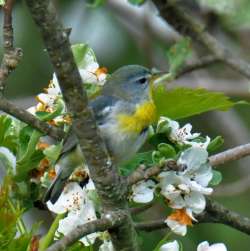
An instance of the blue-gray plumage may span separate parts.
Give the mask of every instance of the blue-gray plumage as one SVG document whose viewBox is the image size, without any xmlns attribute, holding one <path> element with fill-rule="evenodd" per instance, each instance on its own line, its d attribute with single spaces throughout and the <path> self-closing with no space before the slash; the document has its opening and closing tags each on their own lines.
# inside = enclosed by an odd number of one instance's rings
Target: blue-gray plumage
<svg viewBox="0 0 250 251">
<path fill-rule="evenodd" d="M 152 75 L 148 69 L 144 67 L 136 65 L 128 65 L 120 68 L 112 74 L 110 78 L 106 82 L 102 91 L 102 95 L 89 103 L 90 107 L 93 109 L 96 120 L 102 136 L 111 155 L 116 164 L 130 159 L 139 149 L 145 141 L 147 136 L 147 127 L 142 130 L 138 133 L 125 133 L 120 127 L 117 117 L 120 114 L 133 114 L 135 111 L 138 105 L 150 99 L 149 94 L 149 80 Z M 70 131 L 64 142 L 64 146 L 58 162 L 60 169 L 55 179 L 44 196 L 44 201 L 50 200 L 53 204 L 58 199 L 69 177 L 77 166 L 83 163 L 83 157 L 77 145 L 77 138 Z"/>
</svg>

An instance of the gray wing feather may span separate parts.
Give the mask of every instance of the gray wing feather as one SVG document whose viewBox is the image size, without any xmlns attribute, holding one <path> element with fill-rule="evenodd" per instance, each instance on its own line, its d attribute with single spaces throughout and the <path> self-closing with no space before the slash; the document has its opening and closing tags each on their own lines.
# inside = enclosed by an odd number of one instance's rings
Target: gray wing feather
<svg viewBox="0 0 250 251">
<path fill-rule="evenodd" d="M 70 168 L 64 165 L 61 165 L 61 167 L 56 177 L 48 189 L 43 198 L 44 203 L 45 202 L 49 200 L 54 204 L 57 200 L 62 192 L 65 185 L 68 179 L 72 173 L 73 172 L 72 168 Z M 89 104 L 92 108 L 94 112 L 96 120 L 98 125 L 100 125 L 105 122 L 105 118 L 107 118 L 108 108 L 112 106 L 117 100 L 117 99 L 111 96 L 99 96 Z M 57 163 L 65 158 L 66 159 L 69 154 L 74 152 L 77 148 L 78 142 L 77 138 L 74 133 L 72 129 L 70 129 L 64 141 L 63 148 L 61 153 L 57 161 Z"/>
</svg>

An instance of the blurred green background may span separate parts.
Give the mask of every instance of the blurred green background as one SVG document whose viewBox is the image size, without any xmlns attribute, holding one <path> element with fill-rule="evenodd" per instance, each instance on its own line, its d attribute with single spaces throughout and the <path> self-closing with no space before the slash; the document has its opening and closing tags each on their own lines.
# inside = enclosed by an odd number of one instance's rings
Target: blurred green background
<svg viewBox="0 0 250 251">
<path fill-rule="evenodd" d="M 139 64 L 160 69 L 167 70 L 167 61 L 165 55 L 166 49 L 178 40 L 179 36 L 157 16 L 151 2 L 140 7 L 129 5 L 126 0 L 109 0 L 104 6 L 97 8 L 88 7 L 84 0 L 60 0 L 55 2 L 65 27 L 72 28 L 70 38 L 72 43 L 88 43 L 95 51 L 99 64 L 108 68 L 110 73 L 117 68 L 126 64 Z M 14 12 L 14 23 L 15 45 L 22 48 L 24 56 L 19 66 L 8 80 L 6 96 L 27 107 L 34 101 L 34 97 L 47 85 L 52 76 L 53 71 L 39 33 L 32 20 L 23 1 L 17 1 Z M 185 1 L 186 7 L 206 24 L 208 29 L 231 50 L 245 59 L 250 59 L 249 47 L 250 31 L 250 0 L 229 0 L 215 1 L 209 0 L 203 1 Z M 211 112 L 191 119 L 195 131 L 201 132 L 206 135 L 214 136 L 221 135 L 226 139 L 224 149 L 249 142 L 250 136 L 250 124 L 249 107 L 243 106 L 226 113 Z M 228 164 L 220 168 L 224 177 L 223 181 L 214 194 L 214 198 L 229 208 L 250 217 L 250 159 L 246 159 Z M 184 76 L 172 85 L 202 86 L 211 90 L 221 90 L 236 99 L 249 99 L 249 82 L 245 79 L 221 64 L 217 64 L 208 68 Z M 171 235 L 171 239 L 179 239 L 183 244 L 185 250 L 196 250 L 197 245 L 202 241 L 207 240 L 212 243 L 217 242 L 224 242 L 230 251 L 249 251 L 250 237 L 227 226 L 212 224 L 200 224 L 189 228 L 187 236 L 181 238 L 177 236 Z M 142 246 L 142 250 L 151 251 L 162 237 L 167 233 L 164 229 L 157 232 L 141 233 L 140 238 Z M 156 205 L 137 220 L 166 218 L 166 210 L 163 205 Z M 202 47 L 194 43 L 193 59 L 207 53 Z M 0 37 L 0 54 L 2 57 L 2 37 Z M 2 13 L 0 13 L 0 28 L 2 20 Z"/>
</svg>

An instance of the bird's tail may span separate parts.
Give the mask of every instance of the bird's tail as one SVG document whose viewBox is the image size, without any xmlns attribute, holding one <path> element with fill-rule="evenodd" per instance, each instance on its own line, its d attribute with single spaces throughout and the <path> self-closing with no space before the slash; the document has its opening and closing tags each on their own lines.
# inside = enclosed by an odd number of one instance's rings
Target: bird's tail
<svg viewBox="0 0 250 251">
<path fill-rule="evenodd" d="M 74 151 L 76 149 L 78 141 L 76 137 L 73 133 L 71 128 L 64 141 L 63 148 L 59 157 L 56 162 L 56 163 L 60 163 L 60 168 L 55 179 L 53 181 L 45 193 L 42 200 L 45 203 L 49 200 L 54 204 L 60 196 L 68 179 L 73 171 L 76 164 L 74 160 L 74 158 L 72 162 L 72 157 L 67 160 L 67 156 L 70 156 L 70 153 Z M 69 167 L 69 165 L 73 165 L 72 171 Z"/>
</svg>

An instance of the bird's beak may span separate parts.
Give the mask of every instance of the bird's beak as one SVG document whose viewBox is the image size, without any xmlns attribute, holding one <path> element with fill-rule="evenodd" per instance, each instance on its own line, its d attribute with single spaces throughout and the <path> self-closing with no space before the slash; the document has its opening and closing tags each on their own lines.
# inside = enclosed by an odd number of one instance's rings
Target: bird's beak
<svg viewBox="0 0 250 251">
<path fill-rule="evenodd" d="M 154 85 L 152 86 L 162 83 L 164 81 L 166 81 L 170 79 L 170 75 L 169 72 L 163 71 L 152 71 L 152 74 L 150 79 L 151 85 Z"/>
</svg>

